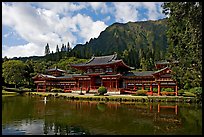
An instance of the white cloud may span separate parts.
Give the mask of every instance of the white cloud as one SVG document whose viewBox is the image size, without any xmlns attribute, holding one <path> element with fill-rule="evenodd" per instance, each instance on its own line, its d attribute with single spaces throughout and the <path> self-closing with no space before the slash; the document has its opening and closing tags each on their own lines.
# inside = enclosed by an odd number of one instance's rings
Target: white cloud
<svg viewBox="0 0 204 137">
<path fill-rule="evenodd" d="M 125 3 L 119 2 L 115 2 L 114 4 L 113 2 L 114 8 L 114 9 L 112 13 L 114 15 L 117 22 L 121 22 L 125 23 L 131 21 L 136 22 L 134 21 L 148 20 L 156 20 L 160 18 L 165 16 L 162 14 L 160 5 L 163 3 L 159 2 L 123 2 Z M 142 8 L 147 10 L 147 18 L 148 19 L 139 17 L 142 13 L 138 10 Z"/>
<path fill-rule="evenodd" d="M 111 18 L 112 17 L 108 16 L 102 20 L 105 22 L 106 22 L 110 20 Z"/>
<path fill-rule="evenodd" d="M 108 12 L 109 10 L 105 2 L 91 2 L 87 3 L 90 4 L 90 5 L 94 10 L 97 14 L 98 9 L 101 13 L 103 13 L 104 14 Z"/>
<path fill-rule="evenodd" d="M 93 22 L 93 21 L 90 17 L 85 15 L 78 14 L 72 18 L 73 21 L 76 26 L 78 26 L 79 30 L 78 28 L 79 37 L 80 36 L 85 39 L 84 40 L 83 42 L 85 42 L 89 40 L 91 38 L 97 38 L 99 35 L 101 31 L 105 30 L 105 29 L 107 26 L 104 22 L 100 21 Z"/>
<path fill-rule="evenodd" d="M 148 9 L 147 16 L 148 16 L 148 20 L 157 20 L 161 15 L 162 17 L 162 13 L 161 10 L 158 10 L 162 8 L 157 9 L 159 8 L 157 7 L 161 5 L 161 3 L 155 2 L 143 2 L 143 6 L 147 9 Z"/>
<path fill-rule="evenodd" d="M 115 4 L 114 2 L 115 10 L 115 14 L 116 22 L 120 22 L 125 23 L 129 21 L 134 21 L 138 20 L 138 11 L 134 8 L 133 4 L 135 3 L 124 2 L 126 3 L 117 2 Z"/>
<path fill-rule="evenodd" d="M 7 56 L 8 58 L 17 57 L 26 57 L 35 55 L 37 56 L 44 55 L 44 50 L 40 47 L 32 43 L 29 43 L 25 45 L 21 45 L 9 47 L 5 45 L 3 45 L 2 50 L 2 57 Z M 44 49 L 44 46 L 43 48 Z"/>
<path fill-rule="evenodd" d="M 72 3 L 34 3 L 34 4 L 38 6 L 34 7 L 32 5 L 33 3 L 22 3 L 13 3 L 9 4 L 2 3 L 2 24 L 8 26 L 12 28 L 25 40 L 29 42 L 28 44 L 24 45 L 20 45 L 13 47 L 8 47 L 7 51 L 4 48 L 4 55 L 8 54 L 8 56 L 38 55 L 44 55 L 43 50 L 44 52 L 44 46 L 49 43 L 51 51 L 55 52 L 57 43 L 60 47 L 62 43 L 66 44 L 68 41 L 72 47 L 76 45 L 78 37 L 80 37 L 84 40 L 83 42 L 87 41 L 91 38 L 98 37 L 101 31 L 103 31 L 107 26 L 104 22 L 100 21 L 94 22 L 89 16 L 78 14 L 74 16 L 68 15 L 60 17 L 60 14 L 64 14 L 69 11 L 69 12 L 82 9 L 87 4 L 83 3 L 76 4 Z M 26 46 L 32 47 L 32 52 L 28 53 L 20 52 L 22 48 L 27 49 Z M 19 52 L 15 54 L 11 54 L 14 48 Z M 42 49 L 39 53 L 38 49 Z M 28 49 L 23 51 L 29 51 Z M 36 46 L 36 48 L 33 47 Z"/>
<path fill-rule="evenodd" d="M 84 8 L 86 8 L 86 3 L 80 3 L 64 2 L 34 2 L 31 4 L 37 5 L 38 8 L 46 9 L 47 10 L 51 10 L 56 14 L 60 14 L 65 15 L 71 12 L 80 10 Z"/>
<path fill-rule="evenodd" d="M 10 32 L 5 34 L 2 36 L 6 38 L 12 34 L 11 32 Z"/>
</svg>

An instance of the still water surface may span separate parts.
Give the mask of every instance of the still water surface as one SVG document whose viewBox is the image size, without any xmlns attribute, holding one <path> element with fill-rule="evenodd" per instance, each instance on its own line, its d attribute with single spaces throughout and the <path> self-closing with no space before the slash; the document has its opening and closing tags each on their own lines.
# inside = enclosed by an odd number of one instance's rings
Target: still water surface
<svg viewBox="0 0 204 137">
<path fill-rule="evenodd" d="M 202 106 L 192 104 L 170 103 L 130 103 L 108 102 L 80 101 L 73 101 L 64 99 L 50 98 L 43 102 L 44 97 L 20 96 L 14 96 L 12 97 L 2 97 L 2 134 L 5 135 L 90 135 L 161 135 L 202 135 Z"/>
</svg>

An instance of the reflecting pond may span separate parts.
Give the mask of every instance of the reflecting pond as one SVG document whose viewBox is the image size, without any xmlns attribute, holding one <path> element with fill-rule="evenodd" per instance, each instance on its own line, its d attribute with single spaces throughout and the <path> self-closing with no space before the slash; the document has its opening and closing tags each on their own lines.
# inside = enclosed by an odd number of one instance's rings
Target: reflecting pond
<svg viewBox="0 0 204 137">
<path fill-rule="evenodd" d="M 170 103 L 140 103 L 136 102 L 132 103 L 106 102 L 84 101 L 76 101 L 65 99 L 53 98 L 49 98 L 45 101 L 43 97 L 33 96 L 19 96 L 3 97 L 2 95 L 2 134 L 5 135 L 202 135 L 202 106 L 194 104 Z"/>
</svg>

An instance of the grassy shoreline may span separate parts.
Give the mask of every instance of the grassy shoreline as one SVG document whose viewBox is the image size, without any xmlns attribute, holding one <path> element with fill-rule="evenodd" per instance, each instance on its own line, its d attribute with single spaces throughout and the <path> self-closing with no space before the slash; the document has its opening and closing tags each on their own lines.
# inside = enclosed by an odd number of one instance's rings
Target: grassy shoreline
<svg viewBox="0 0 204 137">
<path fill-rule="evenodd" d="M 19 94 L 15 92 L 9 92 L 5 90 L 2 90 L 2 96 L 15 96 Z"/>
<path fill-rule="evenodd" d="M 141 96 L 123 95 L 118 95 L 100 96 L 95 96 L 94 94 L 90 94 L 80 95 L 76 93 L 59 93 L 41 92 L 26 92 L 25 95 L 29 95 L 33 96 L 34 95 L 50 98 L 54 97 L 56 98 L 60 98 L 74 100 L 81 100 L 98 101 L 109 101 L 126 102 L 177 102 L 192 103 L 196 103 L 196 99 L 195 97 L 191 97 L 175 96 Z"/>
</svg>

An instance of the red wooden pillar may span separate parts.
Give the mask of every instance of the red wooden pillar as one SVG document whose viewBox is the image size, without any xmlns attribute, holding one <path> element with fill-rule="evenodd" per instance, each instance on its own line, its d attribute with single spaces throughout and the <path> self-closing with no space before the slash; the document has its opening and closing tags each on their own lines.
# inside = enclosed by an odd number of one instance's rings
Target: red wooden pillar
<svg viewBox="0 0 204 137">
<path fill-rule="evenodd" d="M 152 83 L 150 83 L 150 90 L 152 96 L 153 94 Z"/>
<path fill-rule="evenodd" d="M 90 79 L 90 90 L 91 88 L 91 77 Z"/>
<path fill-rule="evenodd" d="M 150 112 L 152 112 L 153 107 L 151 103 L 150 106 Z"/>
<path fill-rule="evenodd" d="M 161 88 L 160 82 L 158 82 L 158 96 L 160 96 Z"/>
<path fill-rule="evenodd" d="M 178 96 L 178 86 L 176 82 L 175 90 L 176 94 L 175 92 L 176 96 Z"/>
<path fill-rule="evenodd" d="M 38 89 L 39 87 L 37 82 L 37 84 L 37 91 L 38 93 Z"/>
<path fill-rule="evenodd" d="M 103 86 L 103 77 L 101 80 L 101 86 Z"/>
<path fill-rule="evenodd" d="M 112 82 L 110 77 L 110 90 L 112 86 Z"/>
<path fill-rule="evenodd" d="M 46 83 L 45 81 L 44 88 L 44 92 L 46 92 Z"/>
<path fill-rule="evenodd" d="M 82 87 L 81 85 L 82 89 L 83 90 L 85 86 L 84 87 L 84 82 L 85 82 L 83 78 L 82 83 Z"/>
<path fill-rule="evenodd" d="M 158 102 L 158 114 L 160 111 L 160 104 Z"/>
<path fill-rule="evenodd" d="M 142 83 L 142 90 L 144 90 L 144 83 Z"/>
<path fill-rule="evenodd" d="M 117 91 L 118 86 L 118 82 L 117 81 L 118 81 L 116 77 L 116 89 Z"/>
<path fill-rule="evenodd" d="M 66 89 L 66 83 L 64 83 L 64 93 Z"/>
<path fill-rule="evenodd" d="M 80 80 L 78 80 L 78 88 L 79 90 L 79 86 Z"/>
<path fill-rule="evenodd" d="M 176 105 L 175 108 L 175 113 L 177 116 L 178 112 L 178 105 Z"/>
</svg>

